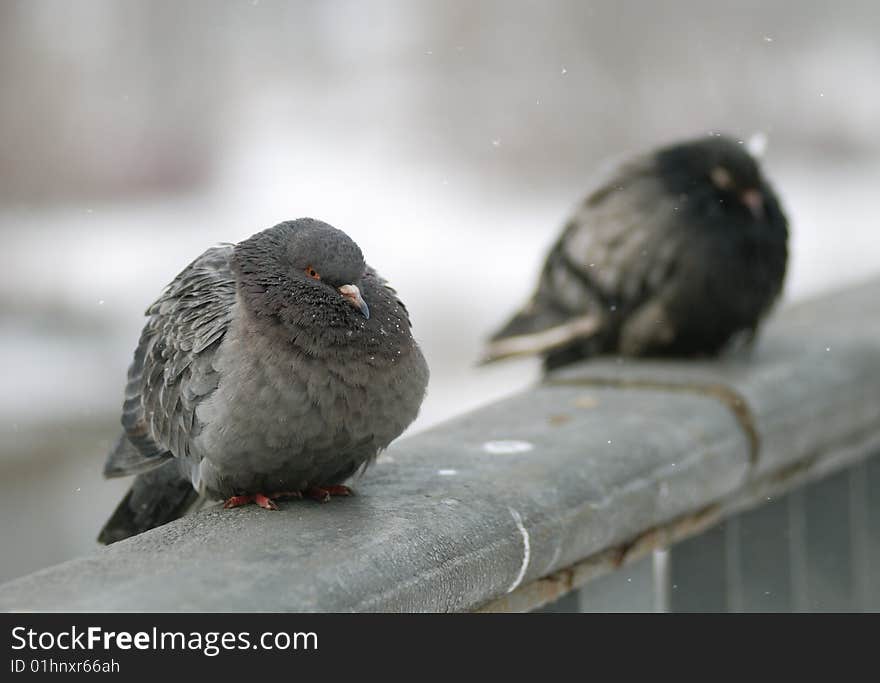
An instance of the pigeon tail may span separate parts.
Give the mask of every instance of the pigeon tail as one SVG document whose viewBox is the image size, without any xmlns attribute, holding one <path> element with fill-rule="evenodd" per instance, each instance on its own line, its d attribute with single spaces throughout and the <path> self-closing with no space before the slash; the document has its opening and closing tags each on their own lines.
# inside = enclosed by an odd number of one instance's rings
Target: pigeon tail
<svg viewBox="0 0 880 683">
<path fill-rule="evenodd" d="M 118 438 L 106 461 L 103 473 L 106 478 L 114 478 L 142 473 L 154 469 L 173 457 L 171 452 L 157 446 L 146 436 L 135 437 L 123 432 Z"/>
<path fill-rule="evenodd" d="M 138 475 L 127 493 L 102 529 L 98 537 L 100 543 L 107 545 L 167 523 L 184 515 L 197 503 L 200 497 L 189 480 L 181 472 L 177 460 L 166 462 L 160 466 Z"/>
<path fill-rule="evenodd" d="M 543 355 L 593 337 L 602 329 L 602 317 L 592 314 L 575 316 L 555 308 L 544 306 L 533 302 L 527 307 L 518 313 L 492 337 L 481 360 L 481 365 L 514 356 Z"/>
</svg>

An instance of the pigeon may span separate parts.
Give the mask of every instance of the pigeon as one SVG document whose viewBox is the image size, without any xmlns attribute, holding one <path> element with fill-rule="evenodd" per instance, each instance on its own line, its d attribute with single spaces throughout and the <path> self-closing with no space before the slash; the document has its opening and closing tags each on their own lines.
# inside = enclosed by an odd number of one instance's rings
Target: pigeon
<svg viewBox="0 0 880 683">
<path fill-rule="evenodd" d="M 342 483 L 367 465 L 416 418 L 425 394 L 430 370 L 411 332 L 409 313 L 393 288 L 365 262 L 360 248 L 344 232 L 313 218 L 282 222 L 239 243 L 211 247 L 184 269 L 146 312 L 147 320 L 129 370 L 122 413 L 122 431 L 103 468 L 106 477 L 136 475 L 132 486 L 97 538 L 106 545 L 174 520 L 208 500 L 225 500 L 225 508 L 252 503 L 276 510 L 275 499 L 306 496 L 325 501 L 332 495 L 349 495 L 352 491 Z"/>
<path fill-rule="evenodd" d="M 592 188 L 550 250 L 531 300 L 489 339 L 483 362 L 524 355 L 540 355 L 546 371 L 601 354 L 635 357 L 680 357 L 716 355 L 738 338 L 744 346 L 752 345 L 759 325 L 781 293 L 787 265 L 788 222 L 774 190 L 745 146 L 730 137 L 715 134 L 670 145 L 612 165 Z"/>
</svg>

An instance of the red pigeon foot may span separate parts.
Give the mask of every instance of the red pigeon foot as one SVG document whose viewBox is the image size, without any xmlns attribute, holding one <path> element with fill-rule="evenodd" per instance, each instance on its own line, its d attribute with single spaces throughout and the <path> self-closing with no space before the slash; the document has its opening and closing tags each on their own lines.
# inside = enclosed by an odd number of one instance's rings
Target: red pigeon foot
<svg viewBox="0 0 880 683">
<path fill-rule="evenodd" d="M 240 495 L 236 496 L 232 496 L 225 501 L 223 507 L 225 509 L 229 509 L 245 505 L 254 502 L 254 496 L 250 495 Z"/>
<path fill-rule="evenodd" d="M 304 492 L 306 496 L 321 503 L 329 501 L 332 496 L 347 497 L 353 495 L 353 491 L 348 487 L 343 485 L 333 485 L 321 487 L 311 487 Z"/>
<path fill-rule="evenodd" d="M 272 499 L 265 495 L 260 493 L 256 493 L 254 497 L 254 502 L 261 507 L 268 510 L 277 510 L 279 509 Z"/>
<path fill-rule="evenodd" d="M 253 503 L 265 509 L 272 510 L 278 510 L 277 506 L 270 497 L 260 493 L 252 495 L 246 495 L 232 496 L 226 500 L 223 507 L 227 509 L 233 508 Z"/>
</svg>

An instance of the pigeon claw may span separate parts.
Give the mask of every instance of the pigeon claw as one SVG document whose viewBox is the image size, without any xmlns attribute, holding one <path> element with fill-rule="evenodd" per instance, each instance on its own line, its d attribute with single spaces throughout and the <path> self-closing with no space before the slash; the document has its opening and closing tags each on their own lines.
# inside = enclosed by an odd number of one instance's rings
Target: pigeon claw
<svg viewBox="0 0 880 683">
<path fill-rule="evenodd" d="M 267 494 L 259 493 L 232 496 L 225 501 L 223 507 L 229 509 L 246 505 L 253 503 L 267 510 L 278 510 L 275 500 L 294 498 L 300 499 L 305 496 L 320 502 L 328 502 L 332 496 L 352 496 L 353 492 L 349 487 L 342 485 L 332 485 L 323 487 L 312 487 L 303 491 L 284 491 Z"/>
<path fill-rule="evenodd" d="M 244 495 L 232 496 L 225 501 L 223 507 L 227 509 L 238 507 L 252 503 L 254 503 L 263 508 L 269 510 L 279 510 L 278 506 L 274 503 L 271 497 L 261 493 L 250 495 Z M 276 498 L 281 496 L 272 496 Z"/>
<path fill-rule="evenodd" d="M 279 510 L 278 506 L 275 504 L 271 498 L 263 494 L 257 493 L 254 497 L 254 502 L 261 507 L 268 510 Z"/>
<path fill-rule="evenodd" d="M 229 509 L 242 506 L 254 502 L 254 496 L 250 495 L 240 495 L 236 496 L 232 496 L 225 501 L 223 507 L 225 509 Z"/>
<path fill-rule="evenodd" d="M 349 487 L 342 485 L 332 485 L 321 487 L 311 487 L 305 491 L 305 495 L 312 499 L 323 503 L 329 501 L 332 496 L 343 497 L 353 496 L 353 492 Z"/>
</svg>

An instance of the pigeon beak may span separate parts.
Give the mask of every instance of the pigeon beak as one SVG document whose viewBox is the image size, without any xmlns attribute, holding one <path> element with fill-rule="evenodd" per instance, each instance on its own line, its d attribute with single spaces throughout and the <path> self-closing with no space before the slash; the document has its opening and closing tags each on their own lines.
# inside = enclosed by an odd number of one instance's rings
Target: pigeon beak
<svg viewBox="0 0 880 683">
<path fill-rule="evenodd" d="M 367 304 L 362 297 L 359 289 L 356 285 L 347 284 L 338 288 L 338 290 L 343 297 L 363 315 L 366 319 L 370 319 L 370 312 Z"/>
<path fill-rule="evenodd" d="M 756 189 L 748 189 L 740 194 L 740 199 L 744 205 L 748 208 L 756 220 L 760 220 L 764 218 L 765 214 L 764 205 L 764 199 L 762 193 Z"/>
</svg>

